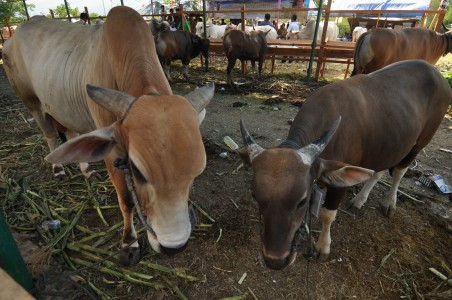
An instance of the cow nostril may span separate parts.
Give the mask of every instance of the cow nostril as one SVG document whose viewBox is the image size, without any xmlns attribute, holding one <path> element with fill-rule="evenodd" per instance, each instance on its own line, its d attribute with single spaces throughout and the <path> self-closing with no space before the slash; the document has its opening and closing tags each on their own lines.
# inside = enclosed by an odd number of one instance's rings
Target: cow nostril
<svg viewBox="0 0 452 300">
<path fill-rule="evenodd" d="M 174 255 L 179 253 L 183 251 L 186 247 L 188 243 L 185 243 L 185 244 L 179 247 L 175 248 L 170 248 L 162 246 L 160 246 L 161 250 L 161 252 L 167 255 Z"/>
</svg>

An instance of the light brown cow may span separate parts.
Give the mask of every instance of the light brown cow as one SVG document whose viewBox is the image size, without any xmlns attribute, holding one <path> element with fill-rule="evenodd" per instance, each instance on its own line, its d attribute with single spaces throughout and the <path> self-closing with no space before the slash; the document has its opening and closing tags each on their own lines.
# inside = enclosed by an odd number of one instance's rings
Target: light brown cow
<svg viewBox="0 0 452 300">
<path fill-rule="evenodd" d="M 360 36 L 355 46 L 354 65 L 354 69 L 351 75 L 362 74 L 367 74 L 397 61 L 413 59 L 422 59 L 432 64 L 436 63 L 440 57 L 452 51 L 452 32 L 450 31 L 444 34 L 440 34 L 432 30 L 420 28 L 407 28 L 399 30 L 395 30 L 383 28 L 379 28 L 366 32 Z"/>
<path fill-rule="evenodd" d="M 286 140 L 276 148 L 264 149 L 255 143 L 242 123 L 241 130 L 247 147 L 238 150 L 245 162 L 250 162 L 253 169 L 252 190 L 263 217 L 262 251 L 265 262 L 272 269 L 282 269 L 294 261 L 296 256 L 293 245 L 296 232 L 305 220 L 309 205 L 314 203 L 310 201 L 315 182 L 320 186 L 327 186 L 327 192 L 324 205 L 320 211 L 322 230 L 315 246 L 318 259 L 325 260 L 330 252 L 330 227 L 335 218 L 337 210 L 346 193 L 348 187 L 368 179 L 361 192 L 351 201 L 350 205 L 359 208 L 366 202 L 369 192 L 387 169 L 392 171 L 393 180 L 391 189 L 382 203 L 382 211 L 387 216 L 393 215 L 396 209 L 397 191 L 400 180 L 415 157 L 430 141 L 440 124 L 452 99 L 451 87 L 436 68 L 421 59 L 395 63 L 371 74 L 354 76 L 346 80 L 333 83 L 317 90 L 307 99 L 295 118 Z"/>
<path fill-rule="evenodd" d="M 123 247 L 136 238 L 133 220 L 134 206 L 122 172 L 113 166 L 113 161 L 118 158 L 127 163 L 132 171 L 135 186 L 139 200 L 156 235 L 148 232 L 148 238 L 154 250 L 168 253 L 182 250 L 188 241 L 191 231 L 189 217 L 188 198 L 193 180 L 205 169 L 206 157 L 200 132 L 198 115 L 213 96 L 213 85 L 195 90 L 184 97 L 173 95 L 157 57 L 154 40 L 147 24 L 139 14 L 132 8 L 117 6 L 110 11 L 104 24 L 93 26 L 80 26 L 43 17 L 34 17 L 20 25 L 15 34 L 4 48 L 4 67 L 11 83 L 43 132 L 52 153 L 45 158 L 52 163 L 90 162 L 104 159 L 112 182 L 115 187 L 124 221 L 122 243 Z M 81 134 L 56 149 L 55 126 L 73 135 Z M 136 262 L 139 257 L 139 247 L 136 241 L 122 256 L 125 263 Z"/>
</svg>

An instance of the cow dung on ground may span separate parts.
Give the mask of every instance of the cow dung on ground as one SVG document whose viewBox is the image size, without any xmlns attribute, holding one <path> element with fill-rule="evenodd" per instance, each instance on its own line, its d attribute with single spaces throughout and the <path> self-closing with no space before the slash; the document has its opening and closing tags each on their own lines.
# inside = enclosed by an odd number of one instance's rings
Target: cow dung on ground
<svg viewBox="0 0 452 300">
<path fill-rule="evenodd" d="M 214 80 L 218 91 L 207 109 L 207 115 L 201 127 L 207 154 L 207 168 L 196 180 L 190 198 L 204 213 L 197 209 L 199 222 L 185 251 L 172 257 L 153 253 L 148 249 L 140 264 L 125 270 L 145 274 L 140 283 L 132 283 L 122 276 L 124 269 L 114 276 L 94 267 L 74 275 L 68 260 L 80 269 L 82 260 L 90 263 L 100 260 L 89 256 L 76 247 L 82 245 L 96 246 L 97 256 L 106 258 L 105 251 L 117 251 L 121 228 L 107 231 L 122 220 L 114 192 L 109 181 L 86 182 L 75 164 L 66 167 L 70 175 L 68 182 L 56 182 L 52 179 L 51 166 L 42 159 L 49 152 L 41 133 L 8 84 L 2 67 L 0 70 L 0 162 L 0 204 L 8 222 L 21 236 L 45 250 L 57 233 L 42 231 L 41 223 L 57 214 L 69 221 L 76 215 L 82 203 L 86 204 L 75 227 L 67 237 L 65 255 L 54 254 L 39 283 L 47 284 L 49 292 L 60 292 L 59 296 L 74 299 L 101 298 L 129 299 L 132 295 L 139 299 L 179 299 L 184 295 L 189 299 L 220 299 L 234 296 L 238 299 L 307 299 L 308 291 L 312 299 L 451 299 L 452 287 L 431 271 L 435 270 L 452 279 L 452 203 L 447 196 L 417 182 L 415 176 L 402 179 L 396 215 L 388 220 L 378 209 L 380 201 L 389 188 L 383 183 L 376 186 L 364 207 L 358 212 L 340 211 L 332 227 L 333 242 L 330 257 L 326 263 L 308 262 L 299 255 L 295 263 L 282 271 L 273 271 L 265 267 L 260 254 L 260 216 L 250 190 L 251 170 L 240 166 L 241 160 L 224 145 L 223 138 L 229 136 L 242 146 L 238 120 L 243 117 L 255 140 L 264 147 L 277 146 L 286 136 L 290 127 L 288 123 L 296 114 L 299 107 L 292 105 L 291 100 L 300 101 L 325 82 L 304 82 L 305 63 L 279 64 L 275 75 L 270 75 L 267 66 L 260 81 L 252 81 L 250 72 L 244 75 L 235 70 L 235 80 L 241 83 L 240 90 L 231 92 L 226 84 L 226 62 L 218 59 L 210 64 L 211 71 L 206 73 L 195 58 L 190 65 L 191 80 L 201 85 Z M 451 116 L 450 110 L 432 141 L 418 156 L 415 171 L 439 174 L 451 181 L 451 154 L 440 149 L 452 149 Z M 183 95 L 195 87 L 180 77 L 175 63 L 173 91 Z M 327 78 L 343 77 L 344 68 L 327 68 Z M 273 95 L 288 101 L 267 105 L 263 102 Z M 321 222 L 312 219 L 313 239 L 317 238 Z M 101 163 L 96 168 L 106 179 L 106 171 Z M 358 185 L 347 197 L 348 201 L 360 189 Z M 58 241 L 55 248 L 61 247 L 65 239 Z M 306 250 L 307 243 L 301 246 L 300 254 Z M 57 299 L 53 296 L 44 295 L 44 299 Z M 247 104 L 243 106 L 233 105 L 238 102 Z M 386 175 L 383 181 L 391 181 Z"/>
</svg>

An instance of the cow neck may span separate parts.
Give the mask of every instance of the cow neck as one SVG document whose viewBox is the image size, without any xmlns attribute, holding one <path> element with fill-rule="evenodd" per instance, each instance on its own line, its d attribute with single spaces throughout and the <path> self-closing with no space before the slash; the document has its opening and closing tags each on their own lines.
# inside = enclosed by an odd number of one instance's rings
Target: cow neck
<svg viewBox="0 0 452 300">
<path fill-rule="evenodd" d="M 452 32 L 448 32 L 450 33 L 446 33 L 443 35 L 446 41 L 446 52 L 443 54 L 446 55 L 451 52 L 452 52 Z"/>
<path fill-rule="evenodd" d="M 287 139 L 280 143 L 281 144 L 277 147 L 280 148 L 285 148 L 289 147 L 292 148 L 297 149 L 297 150 L 302 148 L 300 144 L 295 141 L 290 139 Z"/>
<path fill-rule="evenodd" d="M 137 199 L 136 192 L 134 187 L 130 169 L 128 162 L 128 158 L 126 157 L 125 159 L 117 158 L 114 161 L 113 166 L 124 172 L 127 187 L 131 195 L 134 204 L 137 209 L 136 210 L 140 220 L 145 228 L 157 239 L 157 235 L 156 233 L 151 226 L 144 218 L 141 211 L 141 207 Z"/>
</svg>

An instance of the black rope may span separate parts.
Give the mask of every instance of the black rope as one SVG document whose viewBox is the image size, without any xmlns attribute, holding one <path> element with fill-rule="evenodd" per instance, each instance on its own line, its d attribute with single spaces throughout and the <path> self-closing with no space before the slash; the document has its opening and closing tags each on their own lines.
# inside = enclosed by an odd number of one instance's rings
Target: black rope
<svg viewBox="0 0 452 300">
<path fill-rule="evenodd" d="M 141 207 L 139 204 L 136 194 L 135 188 L 132 180 L 131 173 L 130 169 L 127 162 L 127 157 L 126 159 L 116 158 L 113 163 L 114 167 L 115 167 L 119 169 L 124 172 L 127 187 L 131 195 L 131 197 L 136 208 L 136 210 L 140 220 L 145 228 L 156 238 L 157 238 L 157 234 L 149 224 L 144 218 L 141 211 Z"/>
</svg>

